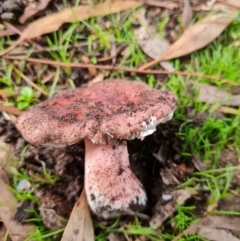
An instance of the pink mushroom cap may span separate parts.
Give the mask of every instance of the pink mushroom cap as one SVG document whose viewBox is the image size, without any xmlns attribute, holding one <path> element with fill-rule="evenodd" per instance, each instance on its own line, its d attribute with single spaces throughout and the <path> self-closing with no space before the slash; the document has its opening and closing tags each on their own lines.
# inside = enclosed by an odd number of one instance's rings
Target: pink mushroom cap
<svg viewBox="0 0 240 241">
<path fill-rule="evenodd" d="M 87 137 L 97 144 L 107 144 L 119 140 L 131 140 L 135 138 L 143 139 L 146 136 L 154 132 L 157 124 L 167 121 L 172 118 L 173 113 L 177 105 L 177 100 L 174 94 L 170 92 L 153 89 L 141 82 L 116 79 L 96 83 L 89 87 L 80 88 L 62 91 L 51 98 L 32 108 L 22 114 L 18 119 L 16 126 L 26 140 L 31 143 L 37 146 L 50 143 L 65 145 L 71 145 Z"/>
</svg>

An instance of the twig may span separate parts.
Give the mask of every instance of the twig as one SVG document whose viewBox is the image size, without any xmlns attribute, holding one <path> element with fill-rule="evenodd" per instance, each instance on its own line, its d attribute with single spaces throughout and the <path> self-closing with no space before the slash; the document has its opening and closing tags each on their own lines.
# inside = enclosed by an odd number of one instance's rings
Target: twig
<svg viewBox="0 0 240 241">
<path fill-rule="evenodd" d="M 60 50 L 64 48 L 64 46 L 56 46 L 52 47 L 48 47 L 40 49 L 36 49 L 31 51 L 31 54 L 33 54 L 45 52 L 56 51 Z M 68 45 L 67 49 L 70 49 L 75 47 L 78 48 L 80 47 L 84 47 L 88 45 L 88 44 L 85 40 L 85 42 L 78 43 L 76 44 L 72 44 Z M 8 54 L 11 55 L 24 55 L 28 53 L 30 51 L 28 50 L 17 51 L 19 50 L 15 51 L 13 51 Z M 78 49 L 78 51 L 83 52 L 85 55 L 86 53 L 80 49 Z"/>
<path fill-rule="evenodd" d="M 87 64 L 77 63 L 64 63 L 56 61 L 44 59 L 31 58 L 27 58 L 24 56 L 3 56 L 4 59 L 17 60 L 23 60 L 28 62 L 45 64 L 50 65 L 57 67 L 58 66 L 68 68 L 93 68 L 107 70 L 113 70 L 129 72 L 135 73 L 146 74 L 158 74 L 173 75 L 190 76 L 195 77 L 199 77 L 211 80 L 218 80 L 222 82 L 220 83 L 225 83 L 229 84 L 233 86 L 240 86 L 240 83 L 238 83 L 228 80 L 224 80 L 226 79 L 220 80 L 219 76 L 207 75 L 199 73 L 193 73 L 182 71 L 177 71 L 171 72 L 164 70 L 140 70 L 135 68 L 131 68 L 120 66 L 100 65 Z"/>
<path fill-rule="evenodd" d="M 34 83 L 26 76 L 22 73 L 16 68 L 14 66 L 14 71 L 22 77 L 22 79 L 24 79 L 29 85 L 33 87 L 44 95 L 47 96 L 48 96 L 48 93 Z"/>
<path fill-rule="evenodd" d="M 16 33 L 20 35 L 21 35 L 22 32 L 14 26 L 11 24 L 7 22 L 4 22 L 5 25 L 10 29 L 11 29 Z M 41 51 L 43 50 L 42 46 L 38 45 L 38 44 L 31 40 L 28 40 L 28 42 L 34 45 L 34 47 L 35 45 L 37 49 Z"/>
<path fill-rule="evenodd" d="M 235 115 L 239 114 L 239 110 L 238 110 L 234 108 L 225 106 L 222 106 L 217 109 L 218 111 L 226 114 L 230 114 Z"/>
<path fill-rule="evenodd" d="M 174 237 L 176 238 L 172 239 L 172 241 L 176 241 L 180 239 L 180 238 L 186 233 L 182 232 L 180 233 L 176 236 Z"/>
<path fill-rule="evenodd" d="M 0 112 L 3 111 L 4 111 L 10 114 L 17 115 L 17 116 L 21 114 L 22 113 L 19 109 L 12 105 L 9 105 L 5 106 L 4 103 L 0 102 Z"/>
<path fill-rule="evenodd" d="M 115 54 L 108 56 L 100 58 L 97 59 L 98 62 L 103 62 L 111 60 L 119 55 L 123 50 L 126 46 L 127 45 L 123 45 L 119 47 L 118 47 Z"/>
<path fill-rule="evenodd" d="M 172 10 L 178 8 L 179 6 L 179 4 L 172 2 L 164 1 L 166 2 L 162 1 L 150 0 L 145 0 L 144 3 L 145 4 L 150 6 L 159 7 L 160 7 Z"/>
</svg>

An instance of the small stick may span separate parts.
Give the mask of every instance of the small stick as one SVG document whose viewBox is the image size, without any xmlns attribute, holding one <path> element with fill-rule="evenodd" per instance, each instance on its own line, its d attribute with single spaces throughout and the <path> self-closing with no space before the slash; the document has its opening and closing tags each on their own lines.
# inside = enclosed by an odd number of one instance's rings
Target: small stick
<svg viewBox="0 0 240 241">
<path fill-rule="evenodd" d="M 14 71 L 22 77 L 22 79 L 24 79 L 29 85 L 33 87 L 44 95 L 47 96 L 48 96 L 48 93 L 34 83 L 26 76 L 16 68 L 14 66 Z"/>
<path fill-rule="evenodd" d="M 201 73 L 193 73 L 182 71 L 175 71 L 171 72 L 164 70 L 140 70 L 135 68 L 131 68 L 119 66 L 103 65 L 84 64 L 80 63 L 64 63 L 56 61 L 44 59 L 31 58 L 27 58 L 24 56 L 3 56 L 4 59 L 19 60 L 24 60 L 28 62 L 45 64 L 50 65 L 57 67 L 57 66 L 69 68 L 75 67 L 73 68 L 93 68 L 107 70 L 113 70 L 129 72 L 135 73 L 146 74 L 156 74 L 175 75 L 188 76 L 205 78 L 210 80 L 214 80 L 219 79 L 222 83 L 226 83 L 231 85 L 234 86 L 240 86 L 240 83 L 237 83 L 233 81 L 222 79 L 224 80 L 220 80 L 218 76 L 199 74 Z"/>
<path fill-rule="evenodd" d="M 22 32 L 14 26 L 11 24 L 7 22 L 4 22 L 4 23 L 7 27 L 11 29 L 16 33 L 20 35 L 21 35 Z M 31 40 L 28 40 L 28 42 L 34 45 L 34 47 L 35 45 L 37 49 L 41 51 L 43 50 L 42 46 L 38 45 L 38 44 Z"/>
</svg>

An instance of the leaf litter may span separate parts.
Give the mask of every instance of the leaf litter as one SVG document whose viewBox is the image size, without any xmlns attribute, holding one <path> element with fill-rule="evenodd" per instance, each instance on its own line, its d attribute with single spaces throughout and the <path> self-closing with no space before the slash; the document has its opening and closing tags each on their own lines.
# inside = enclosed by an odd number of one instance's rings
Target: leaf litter
<svg viewBox="0 0 240 241">
<path fill-rule="evenodd" d="M 11 104 L 9 105 L 10 104 L 6 105 L 4 102 L 0 102 L 0 112 L 4 111 L 10 114 L 13 114 L 18 116 L 19 115 L 22 113 L 18 108 Z"/>
<path fill-rule="evenodd" d="M 193 15 L 193 11 L 189 2 L 189 0 L 184 0 L 184 6 L 182 16 L 182 24 L 184 28 L 185 26 L 185 28 L 189 26 L 191 22 Z"/>
<path fill-rule="evenodd" d="M 41 1 L 29 2 L 29 3 L 24 9 L 24 11 L 22 15 L 20 16 L 19 21 L 22 24 L 24 24 L 27 20 L 46 8 L 51 0 L 39 0 Z"/>
<path fill-rule="evenodd" d="M 78 200 L 74 206 L 67 225 L 63 234 L 61 241 L 70 241 L 74 240 L 81 241 L 94 241 L 94 233 L 92 221 L 91 217 L 90 212 L 86 198 L 84 188 Z"/>
<path fill-rule="evenodd" d="M 186 200 L 188 200 L 191 196 L 190 192 L 186 190 L 182 189 L 180 190 L 175 190 L 171 192 L 169 194 L 172 198 L 168 201 L 164 203 L 163 204 L 163 200 L 159 200 L 155 207 L 154 208 L 154 214 L 151 219 L 150 222 L 150 227 L 152 227 L 154 229 L 158 229 L 162 226 L 164 221 L 166 221 L 166 219 L 170 218 L 176 210 L 176 202 L 179 206 L 180 205 L 184 204 Z"/>
<path fill-rule="evenodd" d="M 198 95 L 197 100 L 201 101 L 202 102 L 209 103 L 211 104 L 218 103 L 222 105 L 229 106 L 233 106 L 237 107 L 240 106 L 240 95 L 233 95 L 222 90 L 214 86 L 207 84 L 198 83 L 194 83 L 194 88 L 196 88 L 198 92 Z"/>
<path fill-rule="evenodd" d="M 40 36 L 44 34 L 50 33 L 59 29 L 60 26 L 65 23 L 73 23 L 88 19 L 88 18 L 93 17 L 103 16 L 116 13 L 140 6 L 142 2 L 130 0 L 128 1 L 116 1 L 112 2 L 106 1 L 93 6 L 80 6 L 72 8 L 67 8 L 60 12 L 51 14 L 47 16 L 41 18 L 33 22 L 26 27 L 21 34 L 18 40 L 11 46 L 4 51 L 0 52 L 0 57 L 6 54 L 13 49 L 19 44 L 25 40 L 35 38 Z"/>
<path fill-rule="evenodd" d="M 146 12 L 143 8 L 142 11 L 138 13 L 137 17 L 142 26 L 139 27 L 133 30 L 136 37 L 138 43 L 141 48 L 145 54 L 149 56 L 150 58 L 155 59 L 160 55 L 165 52 L 166 48 L 167 50 L 169 46 L 169 44 L 166 40 L 155 34 L 154 33 L 154 29 L 150 26 L 149 21 L 145 18 L 145 14 Z M 174 71 L 173 65 L 168 61 L 161 61 L 159 64 L 166 70 L 170 72 Z"/>
<path fill-rule="evenodd" d="M 231 15 L 224 12 L 219 13 L 211 14 L 207 16 L 203 19 L 194 24 L 187 28 L 181 36 L 162 54 L 154 60 L 150 62 L 139 67 L 140 71 L 150 67 L 155 64 L 159 62 L 164 60 L 168 60 L 186 55 L 191 53 L 206 46 L 219 36 L 234 19 L 236 13 Z"/>
<path fill-rule="evenodd" d="M 14 217 L 18 207 L 18 203 L 15 198 L 15 197 L 12 192 L 11 192 L 7 186 L 9 182 L 9 181 L 4 181 L 4 179 L 6 180 L 6 176 L 3 169 L 0 169 L 0 203 L 1 203 L 0 208 L 0 217 L 4 224 L 10 236 L 12 241 L 22 241 L 26 239 L 29 235 L 35 231 L 35 227 L 31 224 L 26 224 L 23 226 L 22 224 L 12 218 Z"/>
<path fill-rule="evenodd" d="M 187 234 L 193 235 L 194 234 L 198 234 L 204 238 L 214 241 L 225 241 L 229 240 L 234 241 L 239 241 L 240 239 L 236 237 L 239 236 L 240 232 L 240 217 L 217 216 L 208 216 L 206 217 L 200 218 L 198 222 L 191 224 L 184 232 Z"/>
</svg>

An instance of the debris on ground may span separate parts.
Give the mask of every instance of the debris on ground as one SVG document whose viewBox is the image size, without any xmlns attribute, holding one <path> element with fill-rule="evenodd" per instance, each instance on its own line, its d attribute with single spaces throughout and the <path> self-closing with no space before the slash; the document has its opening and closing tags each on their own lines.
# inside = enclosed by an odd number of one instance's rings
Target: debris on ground
<svg viewBox="0 0 240 241">
<path fill-rule="evenodd" d="M 193 16 L 193 11 L 190 4 L 189 0 L 184 0 L 184 6 L 182 16 L 182 26 L 186 28 L 187 27 L 189 26 Z"/>
<path fill-rule="evenodd" d="M 236 107 L 240 106 L 240 95 L 232 95 L 229 93 L 223 90 L 211 85 L 207 84 L 197 83 L 193 83 L 194 87 L 198 93 L 198 95 L 197 99 L 200 101 L 211 104 L 218 103 L 219 105 L 232 106 L 236 106 Z"/>
<path fill-rule="evenodd" d="M 150 226 L 154 229 L 159 229 L 162 225 L 165 220 L 171 217 L 176 210 L 176 202 L 179 206 L 180 205 L 184 204 L 186 200 L 188 200 L 191 196 L 190 192 L 189 192 L 186 190 L 175 190 L 169 193 L 169 194 L 172 198 L 165 200 L 163 199 L 158 202 L 154 208 L 154 214 L 151 219 L 150 222 Z"/>
<path fill-rule="evenodd" d="M 85 240 L 90 241 L 94 241 L 94 233 L 92 220 L 85 193 L 84 188 L 72 211 L 67 225 L 63 234 L 61 241 L 67 241 L 74 240 L 83 241 Z"/>
<path fill-rule="evenodd" d="M 240 219 L 239 217 L 217 216 L 208 216 L 206 217 L 200 218 L 198 222 L 191 224 L 184 232 L 184 233 L 193 235 L 194 234 L 199 234 L 200 236 L 209 240 L 216 241 L 225 241 L 229 240 L 234 241 L 239 241 L 240 239 L 236 237 L 240 235 L 240 227 L 239 225 Z"/>
<path fill-rule="evenodd" d="M 110 6 L 108 2 L 100 3 L 94 6 L 89 6 L 85 5 L 72 8 L 67 8 L 60 12 L 51 14 L 47 16 L 41 18 L 31 23 L 24 29 L 19 38 L 15 43 L 4 51 L 0 52 L 0 57 L 8 53 L 18 45 L 25 40 L 36 38 L 44 34 L 53 32 L 59 29 L 59 27 L 65 23 L 74 23 L 78 21 L 82 21 L 92 17 L 104 16 L 110 14 L 116 13 L 130 9 L 141 5 L 141 3 L 137 1 L 132 0 L 130 1 L 114 1 Z"/>
<path fill-rule="evenodd" d="M 2 168 L 0 171 L 0 194 L 1 192 L 0 201 L 1 205 L 0 206 L 0 217 L 4 224 L 10 236 L 12 241 L 21 241 L 28 237 L 29 235 L 35 231 L 35 227 L 31 224 L 25 224 L 24 226 L 16 220 L 14 220 L 14 217 L 18 207 L 18 203 L 15 198 L 14 194 L 11 192 L 7 186 L 8 185 L 10 184 L 8 180 L 7 184 L 4 180 L 5 179 L 6 181 L 6 174 L 3 173 L 5 172 Z"/>
<path fill-rule="evenodd" d="M 164 53 L 169 46 L 169 44 L 164 38 L 163 40 L 163 36 L 161 37 L 153 33 L 157 31 L 151 26 L 145 16 L 146 13 L 145 10 L 141 10 L 136 17 L 141 25 L 137 28 L 134 29 L 134 33 L 136 37 L 138 43 L 141 48 L 146 55 L 153 59 L 155 59 L 163 53 Z M 161 61 L 159 64 L 165 69 L 169 71 L 169 72 L 174 71 L 174 68 L 172 64 L 168 61 Z"/>
<path fill-rule="evenodd" d="M 181 36 L 162 54 L 157 58 L 149 63 L 145 64 L 138 69 L 143 70 L 161 61 L 168 60 L 186 55 L 193 52 L 206 46 L 210 43 L 224 31 L 229 24 L 233 21 L 234 17 L 232 16 L 221 13 L 213 14 L 208 16 L 191 26 L 187 28 Z M 181 46 L 185 46 L 184 48 Z"/>
<path fill-rule="evenodd" d="M 52 0 L 42 0 L 38 1 L 32 1 L 34 2 L 29 1 L 29 3 L 25 6 L 23 14 L 20 16 L 19 21 L 22 24 L 24 24 L 27 20 L 35 15 L 40 12 L 44 10 Z"/>
<path fill-rule="evenodd" d="M 110 233 L 107 237 L 108 241 L 127 241 L 127 240 L 124 235 L 125 234 L 119 233 Z"/>
</svg>

